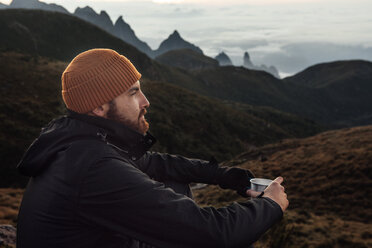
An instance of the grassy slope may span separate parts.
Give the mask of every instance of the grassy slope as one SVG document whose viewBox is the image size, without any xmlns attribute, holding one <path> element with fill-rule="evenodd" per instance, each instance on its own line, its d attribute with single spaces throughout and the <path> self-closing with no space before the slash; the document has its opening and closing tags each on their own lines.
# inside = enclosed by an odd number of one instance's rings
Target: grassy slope
<svg viewBox="0 0 372 248">
<path fill-rule="evenodd" d="M 372 245 L 372 227 L 372 215 L 370 211 L 372 207 L 372 176 L 370 168 L 372 163 L 372 126 L 367 126 L 326 132 L 304 139 L 291 139 L 248 151 L 224 164 L 228 166 L 237 166 L 250 169 L 255 173 L 257 177 L 274 178 L 280 175 L 286 179 L 284 183 L 290 204 L 290 208 L 286 215 L 286 230 L 279 229 L 287 234 L 285 244 L 281 247 L 366 247 Z M 233 192 L 221 190 L 214 186 L 209 186 L 196 192 L 199 204 L 221 206 L 229 202 L 243 199 L 237 197 Z M 262 245 L 272 241 L 262 239 Z"/>
<path fill-rule="evenodd" d="M 0 117 L 2 120 L 0 124 L 0 151 L 2 163 L 0 167 L 0 173 L 1 177 L 0 184 L 3 186 L 21 183 L 24 184 L 26 180 L 20 178 L 14 168 L 19 161 L 24 151 L 40 131 L 45 122 L 63 113 L 64 109 L 60 95 L 60 80 L 61 70 L 65 67 L 65 63 L 43 58 L 39 58 L 35 60 L 32 56 L 13 53 L 5 54 L 1 54 L 0 65 Z"/>
</svg>

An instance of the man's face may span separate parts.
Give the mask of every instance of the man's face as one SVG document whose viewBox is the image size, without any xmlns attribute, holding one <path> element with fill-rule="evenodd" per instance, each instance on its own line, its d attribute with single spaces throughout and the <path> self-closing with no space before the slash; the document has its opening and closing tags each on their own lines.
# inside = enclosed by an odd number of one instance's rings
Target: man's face
<svg viewBox="0 0 372 248">
<path fill-rule="evenodd" d="M 147 112 L 146 109 L 150 104 L 149 102 L 141 90 L 139 81 L 135 82 L 128 90 L 114 99 L 109 104 L 109 108 L 106 114 L 106 118 L 120 122 L 132 129 L 142 134 L 145 134 L 149 128 L 149 125 L 144 116 Z"/>
</svg>

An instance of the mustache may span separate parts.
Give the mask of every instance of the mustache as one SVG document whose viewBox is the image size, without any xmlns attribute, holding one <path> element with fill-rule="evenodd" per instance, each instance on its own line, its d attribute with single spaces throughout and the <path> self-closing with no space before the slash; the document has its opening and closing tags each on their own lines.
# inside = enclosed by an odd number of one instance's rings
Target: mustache
<svg viewBox="0 0 372 248">
<path fill-rule="evenodd" d="M 142 109 L 139 114 L 139 118 L 140 117 L 143 115 L 147 114 L 147 110 L 146 109 Z"/>
</svg>

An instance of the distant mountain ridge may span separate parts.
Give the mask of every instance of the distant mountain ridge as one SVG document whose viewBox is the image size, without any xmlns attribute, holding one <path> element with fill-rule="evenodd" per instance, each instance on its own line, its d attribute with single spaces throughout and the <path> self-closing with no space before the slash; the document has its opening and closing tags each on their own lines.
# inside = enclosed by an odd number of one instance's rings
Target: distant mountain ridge
<svg viewBox="0 0 372 248">
<path fill-rule="evenodd" d="M 195 45 L 183 39 L 177 30 L 176 30 L 166 39 L 159 45 L 158 49 L 154 50 L 145 42 L 139 39 L 129 24 L 125 22 L 122 16 L 117 19 L 114 25 L 107 12 L 103 10 L 98 14 L 89 5 L 83 8 L 77 7 L 73 14 L 78 17 L 99 27 L 109 33 L 132 45 L 148 56 L 153 59 L 158 56 L 169 51 L 184 49 L 190 49 L 196 52 L 203 54 L 203 51 Z M 50 11 L 55 11 L 67 14 L 71 14 L 66 9 L 59 5 L 53 4 L 48 4 L 41 2 L 38 0 L 13 0 L 8 8 L 19 8 L 40 9 Z M 259 66 L 255 66 L 245 66 L 246 68 L 266 71 L 279 78 L 276 68 L 272 66 L 268 67 L 264 65 Z M 231 59 L 223 52 L 215 57 L 221 66 L 233 65 Z M 0 8 L 6 8 L 9 6 L 3 5 L 5 6 L 0 6 Z M 191 58 L 193 55 L 189 55 Z"/>
<path fill-rule="evenodd" d="M 344 61 L 339 61 L 324 63 L 317 64 L 309 67 L 293 76 L 285 78 L 284 81 L 292 82 L 306 86 L 314 88 L 320 88 L 329 87 L 336 83 L 341 79 L 345 81 L 352 81 L 362 79 L 366 82 L 370 81 L 372 85 L 372 62 L 368 61 L 360 60 L 348 60 Z"/>
<path fill-rule="evenodd" d="M 147 43 L 144 42 L 139 39 L 135 34 L 135 33 L 131 27 L 123 20 L 122 16 L 119 16 L 113 28 L 113 34 L 121 39 L 126 42 L 134 46 L 138 49 L 146 54 L 150 57 L 152 58 L 154 57 L 154 53 Z"/>
<path fill-rule="evenodd" d="M 267 72 L 271 74 L 277 78 L 280 78 L 279 74 L 277 70 L 274 66 L 267 67 L 266 65 L 257 66 L 252 63 L 249 56 L 248 52 L 245 52 L 243 58 L 243 67 L 247 68 L 247 69 L 263 71 Z M 220 52 L 215 58 L 218 62 L 220 66 L 233 66 L 233 64 L 229 56 L 224 52 Z"/>
<path fill-rule="evenodd" d="M 0 21 L 0 36 L 8 39 L 0 39 L 0 50 L 17 51 L 54 58 L 61 60 L 70 60 L 78 53 L 90 48 L 99 47 L 109 47 L 114 49 L 128 57 L 145 77 L 158 82 L 168 82 L 206 96 L 217 98 L 227 101 L 238 102 L 258 106 L 266 106 L 301 116 L 332 127 L 343 127 L 357 125 L 366 125 L 372 123 L 372 111 L 370 107 L 372 105 L 370 71 L 371 63 L 365 63 L 365 75 L 359 71 L 355 72 L 360 66 L 358 61 L 346 61 L 345 66 L 337 70 L 326 69 L 330 66 L 324 63 L 324 71 L 329 71 L 335 81 L 328 87 L 315 88 L 303 85 L 289 79 L 280 80 L 265 72 L 230 66 L 222 67 L 213 67 L 198 70 L 188 71 L 161 65 L 133 47 L 99 28 L 73 16 L 50 12 L 31 10 L 12 10 L 1 10 Z M 353 74 L 357 77 L 345 77 Z M 309 75 L 309 78 L 318 78 L 315 76 Z"/>
<path fill-rule="evenodd" d="M 177 30 L 166 39 L 162 42 L 157 50 L 152 50 L 148 44 L 140 40 L 136 35 L 133 29 L 124 21 L 122 16 L 118 17 L 114 25 L 106 11 L 101 11 L 100 14 L 96 13 L 91 7 L 87 6 L 83 8 L 78 7 L 73 14 L 74 15 L 99 27 L 111 34 L 134 46 L 138 49 L 152 58 L 153 58 L 165 52 L 172 50 L 188 48 L 203 53 L 201 49 L 190 43 L 182 39 Z M 55 11 L 67 14 L 71 14 L 63 7 L 56 4 L 48 4 L 41 2 L 38 0 L 13 0 L 9 6 L 5 5 L 0 5 L 0 8 L 17 8 L 40 9 L 48 11 Z"/>
<path fill-rule="evenodd" d="M 274 66 L 270 66 L 268 67 L 265 65 L 258 66 L 253 64 L 250 59 L 249 53 L 247 52 L 245 52 L 243 58 L 243 66 L 246 68 L 256 70 L 260 70 L 265 71 L 273 75 L 277 78 L 280 78 L 278 71 Z"/>
<path fill-rule="evenodd" d="M 35 0 L 13 0 L 8 7 L 9 8 L 22 8 L 37 9 L 41 9 L 49 11 L 55 11 L 67 14 L 69 14 L 69 13 L 65 8 L 60 5 L 55 4 L 53 3 L 49 4 Z"/>
<path fill-rule="evenodd" d="M 113 24 L 109 16 L 105 11 L 101 11 L 98 15 L 91 7 L 87 6 L 83 8 L 78 7 L 75 11 L 74 15 L 80 18 L 89 22 L 94 22 L 94 24 L 107 31 L 110 33 L 114 32 L 113 31 Z"/>
<path fill-rule="evenodd" d="M 190 49 L 201 54 L 203 54 L 202 50 L 198 47 L 184 40 L 180 35 L 176 29 L 168 38 L 161 43 L 158 49 L 154 52 L 156 56 L 172 50 L 185 49 Z"/>
<path fill-rule="evenodd" d="M 119 16 L 114 25 L 106 11 L 101 11 L 100 14 L 96 13 L 91 7 L 87 6 L 83 8 L 78 8 L 75 10 L 74 15 L 86 21 L 98 26 L 109 33 L 134 46 L 138 49 L 146 54 L 151 57 L 153 57 L 153 52 L 149 46 L 144 42 L 138 39 L 133 29 L 124 21 L 122 16 Z"/>
</svg>

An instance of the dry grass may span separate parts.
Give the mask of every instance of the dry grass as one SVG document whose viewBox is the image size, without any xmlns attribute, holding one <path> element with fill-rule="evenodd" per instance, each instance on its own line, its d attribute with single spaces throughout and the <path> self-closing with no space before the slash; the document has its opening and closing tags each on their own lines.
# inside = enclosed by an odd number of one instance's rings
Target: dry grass
<svg viewBox="0 0 372 248">
<path fill-rule="evenodd" d="M 15 226 L 17 221 L 18 210 L 20 206 L 21 200 L 25 189 L 0 188 L 0 224 L 10 224 Z"/>
<path fill-rule="evenodd" d="M 290 206 L 282 223 L 257 243 L 255 247 L 372 247 L 372 159 L 372 126 L 329 131 L 306 139 L 293 139 L 251 150 L 230 161 L 223 163 L 227 166 L 238 166 L 252 170 L 257 177 L 274 178 L 280 175 L 285 179 L 284 185 L 290 202 Z M 245 200 L 232 192 L 222 190 L 215 186 L 209 186 L 194 192 L 197 202 L 202 205 L 222 206 L 234 201 L 241 201 Z"/>
</svg>

